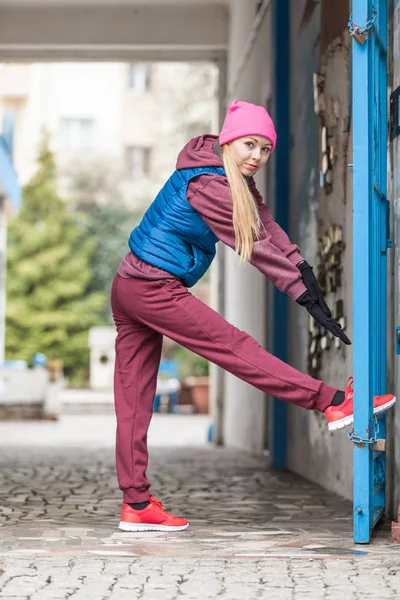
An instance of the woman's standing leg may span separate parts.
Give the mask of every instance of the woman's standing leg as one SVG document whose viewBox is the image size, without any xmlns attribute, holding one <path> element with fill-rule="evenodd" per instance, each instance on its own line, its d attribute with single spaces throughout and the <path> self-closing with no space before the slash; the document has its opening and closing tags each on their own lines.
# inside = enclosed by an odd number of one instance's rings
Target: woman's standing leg
<svg viewBox="0 0 400 600">
<path fill-rule="evenodd" d="M 119 296 L 114 281 L 111 297 L 113 315 L 117 330 L 114 381 L 115 411 L 117 419 L 116 456 L 117 474 L 120 488 L 123 492 L 123 502 L 128 503 L 140 503 L 149 500 L 149 484 L 146 475 L 148 461 L 147 434 L 153 411 L 153 404 L 157 383 L 157 375 L 160 361 L 163 335 L 136 320 L 133 315 L 128 315 L 120 304 Z"/>
</svg>

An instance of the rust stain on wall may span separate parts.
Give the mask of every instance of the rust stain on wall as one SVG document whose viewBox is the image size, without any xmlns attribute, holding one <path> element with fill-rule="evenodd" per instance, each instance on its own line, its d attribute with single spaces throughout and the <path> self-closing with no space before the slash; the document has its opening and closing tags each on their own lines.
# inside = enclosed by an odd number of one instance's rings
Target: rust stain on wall
<svg viewBox="0 0 400 600">
<path fill-rule="evenodd" d="M 348 0 L 322 0 L 321 7 L 321 22 L 320 45 L 320 49 L 322 53 L 335 38 L 341 38 L 344 33 L 348 31 L 347 26 L 351 10 L 350 1 Z"/>
</svg>

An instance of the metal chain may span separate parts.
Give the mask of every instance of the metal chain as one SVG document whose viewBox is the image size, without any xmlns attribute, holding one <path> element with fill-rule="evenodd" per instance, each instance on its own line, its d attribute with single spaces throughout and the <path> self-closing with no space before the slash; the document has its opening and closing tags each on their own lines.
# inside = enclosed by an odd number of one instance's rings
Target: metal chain
<svg viewBox="0 0 400 600">
<path fill-rule="evenodd" d="M 364 444 L 375 445 L 378 438 L 379 430 L 379 426 L 377 416 L 373 414 L 373 437 L 369 438 L 363 438 L 360 436 L 355 435 L 355 431 L 354 428 L 347 434 L 350 441 L 356 444 Z"/>
<path fill-rule="evenodd" d="M 353 17 L 353 13 L 351 13 L 349 18 L 348 25 L 349 30 L 351 35 L 356 30 L 361 34 L 365 34 L 368 30 L 372 29 L 377 17 L 377 11 L 374 5 L 372 7 L 372 14 L 371 18 L 367 21 L 365 27 L 363 28 L 354 24 Z"/>
</svg>

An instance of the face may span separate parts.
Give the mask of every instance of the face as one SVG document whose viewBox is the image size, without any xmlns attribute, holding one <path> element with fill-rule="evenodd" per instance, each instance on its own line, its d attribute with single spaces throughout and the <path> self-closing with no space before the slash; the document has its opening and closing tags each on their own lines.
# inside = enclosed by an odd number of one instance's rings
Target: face
<svg viewBox="0 0 400 600">
<path fill-rule="evenodd" d="M 246 177 L 254 175 L 259 169 L 265 165 L 269 158 L 271 153 L 272 147 L 271 141 L 266 138 L 261 136 L 254 135 L 239 138 L 229 143 L 229 147 L 235 161 L 242 175 Z"/>
</svg>

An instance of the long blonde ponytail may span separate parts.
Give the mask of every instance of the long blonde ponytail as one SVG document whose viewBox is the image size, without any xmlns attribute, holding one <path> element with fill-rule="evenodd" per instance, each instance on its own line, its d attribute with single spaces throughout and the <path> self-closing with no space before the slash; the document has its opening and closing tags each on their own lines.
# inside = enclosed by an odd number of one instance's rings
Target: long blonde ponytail
<svg viewBox="0 0 400 600">
<path fill-rule="evenodd" d="M 258 208 L 252 194 L 231 153 L 228 145 L 224 145 L 222 149 L 222 158 L 226 174 L 231 193 L 233 205 L 233 223 L 235 235 L 235 250 L 239 254 L 241 262 L 247 262 L 251 260 L 254 241 L 259 239 L 261 226 Z"/>
</svg>

